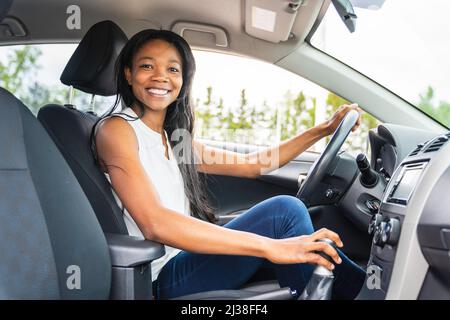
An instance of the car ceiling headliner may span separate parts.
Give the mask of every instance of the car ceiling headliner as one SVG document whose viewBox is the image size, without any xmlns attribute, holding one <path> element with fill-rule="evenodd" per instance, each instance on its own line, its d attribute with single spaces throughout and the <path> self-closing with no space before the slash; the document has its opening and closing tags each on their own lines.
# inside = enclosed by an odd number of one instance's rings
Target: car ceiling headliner
<svg viewBox="0 0 450 320">
<path fill-rule="evenodd" d="M 318 0 L 306 0 L 305 5 L 299 9 L 292 31 L 295 37 L 281 43 L 273 43 L 252 37 L 245 32 L 245 0 L 130 0 L 124 1 L 106 0 L 14 0 L 8 16 L 16 17 L 23 23 L 28 33 L 26 37 L 16 37 L 10 40 L 2 41 L 1 44 L 48 43 L 75 43 L 79 41 L 91 25 L 103 20 L 111 20 L 117 23 L 129 37 L 144 28 L 171 29 L 174 23 L 179 21 L 194 22 L 222 27 L 228 35 L 229 44 L 227 48 L 215 47 L 214 36 L 203 33 L 184 33 L 185 37 L 192 47 L 199 49 L 224 52 L 252 57 L 274 63 L 290 53 L 303 42 L 314 24 L 323 4 L 330 1 Z M 79 5 L 81 13 L 81 30 L 70 30 L 66 27 L 67 7 L 74 4 Z M 277 0 L 287 2 L 288 0 Z"/>
</svg>

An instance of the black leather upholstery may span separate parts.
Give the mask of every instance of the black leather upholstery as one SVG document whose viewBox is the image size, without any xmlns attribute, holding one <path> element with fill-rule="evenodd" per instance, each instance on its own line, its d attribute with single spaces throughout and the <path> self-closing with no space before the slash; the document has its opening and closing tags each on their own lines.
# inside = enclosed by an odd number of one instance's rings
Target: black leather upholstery
<svg viewBox="0 0 450 320">
<path fill-rule="evenodd" d="M 0 299 L 108 299 L 111 282 L 111 263 L 105 238 L 92 209 L 69 167 L 44 129 L 28 109 L 10 93 L 0 87 L 0 106 L 2 114 L 0 118 L 0 250 L 1 254 L 0 273 Z M 73 267 L 80 269 L 80 290 L 67 285 Z"/>
<path fill-rule="evenodd" d="M 56 144 L 71 168 L 90 202 L 105 233 L 113 233 L 128 234 L 122 212 L 114 198 L 109 183 L 96 164 L 90 148 L 90 136 L 93 126 L 99 118 L 93 114 L 87 113 L 71 108 L 63 107 L 59 105 L 48 105 L 40 109 L 38 114 L 38 118 Z"/>
<path fill-rule="evenodd" d="M 114 72 L 114 64 L 119 53 L 128 39 L 121 29 L 114 23 L 110 21 L 102 21 L 92 26 L 85 35 L 67 64 L 60 78 L 61 82 L 85 92 L 98 95 L 107 96 L 116 94 L 116 86 Z"/>
</svg>

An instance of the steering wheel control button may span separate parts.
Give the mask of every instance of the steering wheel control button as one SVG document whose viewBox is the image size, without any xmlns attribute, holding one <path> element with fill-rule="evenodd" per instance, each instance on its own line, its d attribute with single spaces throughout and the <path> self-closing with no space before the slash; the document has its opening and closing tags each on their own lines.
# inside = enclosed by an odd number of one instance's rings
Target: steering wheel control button
<svg viewBox="0 0 450 320">
<path fill-rule="evenodd" d="M 379 176 L 377 172 L 371 169 L 370 166 L 369 162 L 364 154 L 359 154 L 356 158 L 357 165 L 361 173 L 360 180 L 361 184 L 365 187 L 368 188 L 372 188 L 377 184 L 379 180 Z"/>
</svg>

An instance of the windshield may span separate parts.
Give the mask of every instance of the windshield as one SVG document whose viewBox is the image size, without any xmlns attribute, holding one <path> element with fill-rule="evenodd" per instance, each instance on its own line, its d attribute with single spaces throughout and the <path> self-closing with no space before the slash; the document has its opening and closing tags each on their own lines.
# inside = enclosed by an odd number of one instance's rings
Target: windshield
<svg viewBox="0 0 450 320">
<path fill-rule="evenodd" d="M 449 79 L 450 67 L 450 42 L 448 38 L 450 31 L 450 20 L 448 16 L 450 9 L 450 0 L 431 0 L 427 1 L 417 0 L 400 1 L 396 0 L 386 0 L 379 9 L 368 9 L 353 7 L 356 15 L 356 32 L 350 33 L 331 4 L 320 25 L 311 39 L 311 44 L 321 50 L 352 67 L 387 88 L 412 104 L 448 128 L 450 124 L 450 83 Z M 359 1 L 351 0 L 355 5 Z"/>
</svg>

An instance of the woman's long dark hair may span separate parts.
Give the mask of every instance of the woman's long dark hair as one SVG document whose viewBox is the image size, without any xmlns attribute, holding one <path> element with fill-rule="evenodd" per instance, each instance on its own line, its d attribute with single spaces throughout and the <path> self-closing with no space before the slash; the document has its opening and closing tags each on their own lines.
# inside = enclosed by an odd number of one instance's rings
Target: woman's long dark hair
<svg viewBox="0 0 450 320">
<path fill-rule="evenodd" d="M 168 106 L 164 124 L 164 129 L 167 133 L 171 147 L 174 149 L 180 143 L 190 143 L 190 145 L 182 148 L 183 152 L 191 153 L 181 155 L 177 152 L 174 152 L 184 183 L 184 189 L 190 204 L 191 215 L 200 219 L 215 222 L 216 220 L 211 208 L 208 203 L 205 192 L 204 183 L 200 178 L 196 166 L 196 161 L 184 161 L 187 159 L 195 160 L 195 155 L 192 141 L 194 126 L 194 112 L 191 100 L 191 90 L 192 82 L 195 71 L 195 61 L 191 50 L 187 42 L 180 36 L 170 31 L 162 30 L 147 29 L 135 34 L 126 44 L 122 50 L 117 60 L 115 73 L 116 77 L 117 91 L 116 100 L 113 107 L 105 114 L 101 118 L 94 127 L 91 136 L 91 143 L 93 147 L 94 155 L 96 155 L 95 148 L 95 132 L 97 125 L 101 120 L 110 116 L 116 109 L 122 100 L 123 108 L 130 107 L 135 104 L 141 111 L 138 119 L 142 118 L 145 112 L 145 107 L 142 102 L 137 99 L 133 93 L 132 89 L 125 77 L 125 68 L 131 68 L 133 59 L 135 55 L 141 47 L 150 41 L 157 39 L 163 40 L 174 46 L 178 51 L 182 59 L 182 73 L 183 83 L 179 94 L 176 100 Z M 172 134 L 179 129 L 189 132 L 190 136 L 187 142 L 184 136 L 182 141 L 173 141 Z"/>
</svg>

